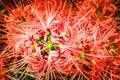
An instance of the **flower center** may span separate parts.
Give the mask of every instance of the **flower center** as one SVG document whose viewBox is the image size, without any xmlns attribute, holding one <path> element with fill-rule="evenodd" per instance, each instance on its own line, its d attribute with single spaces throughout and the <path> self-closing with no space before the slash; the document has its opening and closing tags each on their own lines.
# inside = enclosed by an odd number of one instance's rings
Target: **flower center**
<svg viewBox="0 0 120 80">
<path fill-rule="evenodd" d="M 55 44 L 56 43 L 52 42 L 51 37 L 51 32 L 50 31 L 46 32 L 47 40 L 45 40 L 41 37 L 38 37 L 37 40 L 39 41 L 44 45 L 46 46 L 42 47 L 41 51 L 40 49 L 41 53 L 45 54 L 42 56 L 47 56 L 47 58 L 51 60 L 52 58 L 51 54 L 50 53 L 51 50 L 55 50 L 60 48 L 60 46 Z"/>
</svg>

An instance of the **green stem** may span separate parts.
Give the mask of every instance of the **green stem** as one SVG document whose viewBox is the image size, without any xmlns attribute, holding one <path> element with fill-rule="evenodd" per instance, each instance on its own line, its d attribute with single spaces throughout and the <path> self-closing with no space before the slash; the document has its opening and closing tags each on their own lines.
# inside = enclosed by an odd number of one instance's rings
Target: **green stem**
<svg viewBox="0 0 120 80">
<path fill-rule="evenodd" d="M 47 43 L 43 38 L 39 37 L 36 39 L 44 44 L 48 44 Z"/>
<path fill-rule="evenodd" d="M 51 33 L 49 32 L 46 33 L 48 40 L 49 41 L 51 41 Z"/>
</svg>

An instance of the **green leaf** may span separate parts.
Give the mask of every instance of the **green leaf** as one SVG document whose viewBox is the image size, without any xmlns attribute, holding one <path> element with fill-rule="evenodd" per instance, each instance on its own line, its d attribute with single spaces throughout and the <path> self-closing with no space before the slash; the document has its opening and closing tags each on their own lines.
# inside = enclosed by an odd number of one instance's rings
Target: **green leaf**
<svg viewBox="0 0 120 80">
<path fill-rule="evenodd" d="M 114 17 L 120 17 L 120 11 L 117 11 Z"/>
</svg>

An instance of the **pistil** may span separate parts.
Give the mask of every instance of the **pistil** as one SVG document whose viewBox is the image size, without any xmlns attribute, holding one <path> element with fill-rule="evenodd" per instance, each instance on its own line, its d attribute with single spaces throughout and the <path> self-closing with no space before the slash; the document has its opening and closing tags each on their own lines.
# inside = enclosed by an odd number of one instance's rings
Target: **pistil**
<svg viewBox="0 0 120 80">
<path fill-rule="evenodd" d="M 39 51 L 43 52 L 47 50 L 48 50 L 48 59 L 52 60 L 51 59 L 51 56 L 50 51 L 57 48 L 60 48 L 60 46 L 55 44 L 56 43 L 52 42 L 51 37 L 51 32 L 49 30 L 47 33 L 46 31 L 47 40 L 46 41 L 41 37 L 37 37 L 37 40 L 44 44 L 46 44 L 44 45 L 46 46 Z"/>
</svg>

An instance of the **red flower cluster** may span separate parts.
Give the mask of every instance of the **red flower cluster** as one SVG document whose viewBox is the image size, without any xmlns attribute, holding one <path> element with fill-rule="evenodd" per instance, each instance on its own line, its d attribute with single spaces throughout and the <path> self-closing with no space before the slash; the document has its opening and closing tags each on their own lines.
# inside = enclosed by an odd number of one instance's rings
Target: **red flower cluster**
<svg viewBox="0 0 120 80">
<path fill-rule="evenodd" d="M 0 15 L 0 26 L 4 26 L 0 28 L 1 34 L 1 39 L 2 43 L 6 43 L 4 49 L 2 45 L 2 52 L 0 52 L 0 78 L 4 80 L 8 78 L 11 79 L 23 79 L 27 80 L 29 78 L 25 76 L 27 75 L 35 79 L 42 80 L 40 79 L 53 80 L 62 80 L 69 79 L 73 80 L 74 79 L 83 80 L 90 79 L 94 80 L 98 79 L 107 80 L 115 80 L 120 79 L 120 35 L 118 31 L 117 32 L 117 27 L 119 27 L 115 21 L 114 15 L 117 10 L 116 6 L 115 6 L 108 0 L 91 0 L 73 1 L 69 2 L 66 0 L 33 0 L 33 2 L 26 1 L 26 2 L 19 1 L 13 0 L 14 5 L 12 7 L 3 3 L 6 10 L 5 13 Z M 16 77 L 16 74 L 18 74 L 19 77 Z"/>
</svg>

